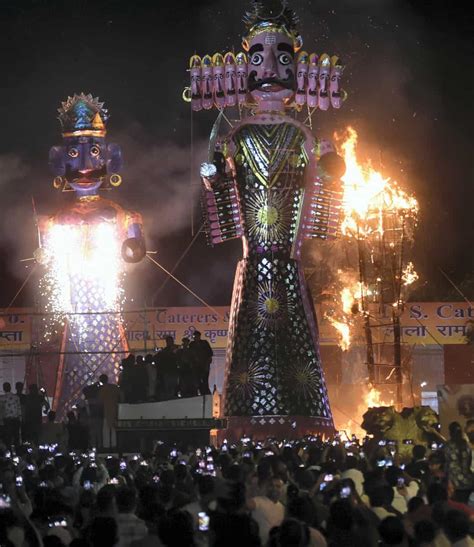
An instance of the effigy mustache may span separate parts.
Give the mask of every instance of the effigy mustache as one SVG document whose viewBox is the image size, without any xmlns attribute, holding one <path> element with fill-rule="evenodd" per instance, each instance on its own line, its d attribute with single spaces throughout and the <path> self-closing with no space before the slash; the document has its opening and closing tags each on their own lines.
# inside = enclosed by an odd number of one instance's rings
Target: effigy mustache
<svg viewBox="0 0 474 547">
<path fill-rule="evenodd" d="M 248 81 L 249 91 L 252 91 L 263 86 L 267 84 L 275 84 L 290 90 L 293 90 L 295 85 L 295 79 L 293 73 L 289 73 L 287 78 L 283 79 L 274 77 L 264 78 L 257 80 L 255 71 L 249 74 Z"/>
</svg>

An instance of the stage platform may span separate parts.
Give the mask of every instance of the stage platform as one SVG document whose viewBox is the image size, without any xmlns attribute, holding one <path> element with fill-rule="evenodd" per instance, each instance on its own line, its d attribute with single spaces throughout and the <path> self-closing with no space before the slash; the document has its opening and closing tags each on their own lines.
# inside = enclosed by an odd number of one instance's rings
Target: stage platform
<svg viewBox="0 0 474 547">
<path fill-rule="evenodd" d="M 118 452 L 151 451 L 156 441 L 173 442 L 200 446 L 210 444 L 210 431 L 214 429 L 221 429 L 226 427 L 226 420 L 212 418 L 212 395 L 195 397 L 175 399 L 166 401 L 132 404 L 120 404 L 118 412 L 117 437 Z"/>
</svg>

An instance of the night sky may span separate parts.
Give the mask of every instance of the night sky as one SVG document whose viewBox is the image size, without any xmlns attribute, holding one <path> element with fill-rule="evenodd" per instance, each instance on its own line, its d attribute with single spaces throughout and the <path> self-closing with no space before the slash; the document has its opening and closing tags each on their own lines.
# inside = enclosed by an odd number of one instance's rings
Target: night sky
<svg viewBox="0 0 474 547">
<path fill-rule="evenodd" d="M 191 114 L 189 105 L 181 101 L 189 55 L 240 50 L 241 19 L 246 3 L 228 0 L 165 2 L 103 0 L 47 1 L 1 1 L 0 46 L 1 69 L 0 108 L 0 306 L 7 306 L 29 271 L 19 259 L 31 257 L 36 246 L 31 197 L 35 199 L 39 213 L 53 213 L 68 196 L 54 190 L 47 163 L 49 147 L 62 141 L 55 110 L 68 95 L 82 91 L 99 96 L 109 110 L 108 140 L 122 145 L 126 164 L 123 186 L 105 196 L 143 213 L 149 249 L 157 251 L 157 259 L 170 270 L 192 238 L 191 218 L 195 229 L 200 226 L 198 164 L 206 158 L 206 144 L 216 112 Z M 380 0 L 295 0 L 290 4 L 300 16 L 304 48 L 309 52 L 338 54 L 345 63 L 344 86 L 350 96 L 341 110 L 317 113 L 314 133 L 326 138 L 352 124 L 360 134 L 360 156 L 372 158 L 374 165 L 417 196 L 422 207 L 413 258 L 421 277 L 418 298 L 446 297 L 451 289 L 438 270 L 443 268 L 457 284 L 473 275 L 473 219 L 472 102 L 473 16 L 452 1 Z M 175 274 L 212 305 L 230 304 L 233 274 L 241 249 L 238 240 L 211 249 L 201 234 Z M 199 304 L 172 281 L 157 295 L 165 277 L 146 260 L 129 275 L 129 293 L 139 305 L 194 305 Z M 16 303 L 26 305 L 33 303 L 34 278 Z"/>
</svg>

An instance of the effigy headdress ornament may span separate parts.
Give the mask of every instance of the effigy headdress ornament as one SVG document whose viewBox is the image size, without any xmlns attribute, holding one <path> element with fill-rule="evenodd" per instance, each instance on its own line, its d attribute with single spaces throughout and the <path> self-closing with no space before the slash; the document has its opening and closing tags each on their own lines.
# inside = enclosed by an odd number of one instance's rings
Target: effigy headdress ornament
<svg viewBox="0 0 474 547">
<path fill-rule="evenodd" d="M 94 98 L 91 94 L 80 93 L 68 98 L 67 100 L 61 103 L 61 107 L 57 110 L 59 114 L 58 118 L 61 124 L 63 137 L 78 137 L 83 136 L 104 137 L 106 133 L 105 123 L 109 117 L 107 109 L 103 108 L 104 103 L 99 101 L 98 97 Z"/>
<path fill-rule="evenodd" d="M 246 34 L 243 38 L 242 45 L 245 51 L 249 51 L 249 42 L 256 36 L 263 33 L 279 33 L 284 34 L 292 40 L 295 52 L 299 51 L 303 45 L 303 41 L 296 28 L 299 20 L 294 11 L 287 7 L 287 0 L 269 0 L 265 1 L 253 1 L 251 10 L 246 13 L 243 20 L 248 29 Z"/>
</svg>

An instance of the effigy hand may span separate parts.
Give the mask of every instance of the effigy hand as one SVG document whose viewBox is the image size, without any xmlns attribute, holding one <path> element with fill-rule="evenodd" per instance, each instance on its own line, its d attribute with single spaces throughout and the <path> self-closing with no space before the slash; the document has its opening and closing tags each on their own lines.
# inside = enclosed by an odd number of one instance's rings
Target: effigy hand
<svg viewBox="0 0 474 547">
<path fill-rule="evenodd" d="M 214 163 L 206 162 L 202 162 L 200 168 L 200 175 L 202 182 L 204 186 L 207 191 L 212 191 L 214 184 L 218 181 L 219 177 L 218 171 L 216 166 Z"/>
</svg>

